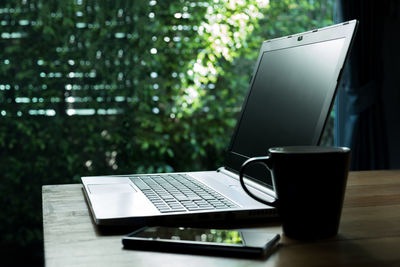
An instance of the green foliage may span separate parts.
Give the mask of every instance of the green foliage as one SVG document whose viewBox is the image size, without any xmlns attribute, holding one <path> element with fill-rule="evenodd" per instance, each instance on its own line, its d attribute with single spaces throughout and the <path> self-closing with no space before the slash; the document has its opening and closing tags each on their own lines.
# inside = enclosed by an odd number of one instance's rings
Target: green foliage
<svg viewBox="0 0 400 267">
<path fill-rule="evenodd" d="M 181 0 L 159 1 L 102 1 L 85 0 L 45 1 L 23 1 L 3 1 L 0 7 L 1 36 L 0 43 L 0 169 L 1 176 L 0 201 L 2 208 L 0 230 L 3 245 L 14 241 L 23 247 L 41 239 L 41 184 L 78 183 L 81 176 L 91 175 L 214 169 L 222 164 L 222 159 L 242 103 L 262 40 L 332 24 L 333 1 L 300 0 L 266 1 L 187 1 Z"/>
</svg>

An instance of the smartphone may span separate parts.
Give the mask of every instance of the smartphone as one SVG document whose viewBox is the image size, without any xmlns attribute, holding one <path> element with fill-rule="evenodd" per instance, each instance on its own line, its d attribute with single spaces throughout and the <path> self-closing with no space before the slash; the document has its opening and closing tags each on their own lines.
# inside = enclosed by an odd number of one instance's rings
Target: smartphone
<svg viewBox="0 0 400 267">
<path fill-rule="evenodd" d="M 279 234 L 263 232 L 262 231 L 241 229 L 232 230 L 224 229 L 208 229 L 196 228 L 174 227 L 146 227 L 139 229 L 121 239 L 125 249 L 146 250 L 198 254 L 208 254 L 225 256 L 248 257 L 265 257 L 269 255 L 276 246 L 280 238 Z"/>
</svg>

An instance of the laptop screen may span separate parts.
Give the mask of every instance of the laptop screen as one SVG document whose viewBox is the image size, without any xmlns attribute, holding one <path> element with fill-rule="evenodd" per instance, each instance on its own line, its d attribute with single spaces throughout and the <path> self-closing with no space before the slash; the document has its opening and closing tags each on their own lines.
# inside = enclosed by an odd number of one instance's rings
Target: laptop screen
<svg viewBox="0 0 400 267">
<path fill-rule="evenodd" d="M 297 42 L 290 46 L 273 49 L 261 49 L 254 76 L 228 151 L 226 168 L 237 172 L 244 161 L 250 157 L 267 155 L 269 147 L 296 145 L 318 145 L 333 101 L 338 78 L 349 44 L 343 36 L 339 38 L 320 40 L 316 42 Z M 247 174 L 252 178 L 265 181 L 267 186 L 271 187 L 271 182 L 266 169 L 262 168 L 251 170 Z"/>
<path fill-rule="evenodd" d="M 249 157 L 266 155 L 268 148 L 273 146 L 290 145 L 308 145 L 313 144 L 316 126 L 327 94 L 326 90 L 331 83 L 343 43 L 343 38 L 319 43 L 272 51 L 264 52 L 245 108 L 242 117 L 232 149 L 236 153 Z"/>
</svg>

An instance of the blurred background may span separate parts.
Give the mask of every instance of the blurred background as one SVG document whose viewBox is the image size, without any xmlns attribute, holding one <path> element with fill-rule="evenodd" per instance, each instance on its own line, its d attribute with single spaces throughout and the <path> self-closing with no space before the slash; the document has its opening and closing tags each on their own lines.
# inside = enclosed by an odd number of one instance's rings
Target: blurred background
<svg viewBox="0 0 400 267">
<path fill-rule="evenodd" d="M 0 240 L 1 261 L 7 265 L 43 265 L 43 247 L 41 186 L 48 184 L 80 183 L 80 176 L 215 169 L 222 165 L 224 153 L 248 88 L 248 84 L 262 41 L 268 39 L 332 24 L 335 5 L 333 0 L 252 0 L 248 1 L 208 0 L 198 1 L 176 0 L 123 1 L 67 0 L 26 0 L 12 1 L 0 1 Z M 333 119 L 335 115 L 334 110 L 323 137 L 323 144 L 334 145 Z"/>
</svg>

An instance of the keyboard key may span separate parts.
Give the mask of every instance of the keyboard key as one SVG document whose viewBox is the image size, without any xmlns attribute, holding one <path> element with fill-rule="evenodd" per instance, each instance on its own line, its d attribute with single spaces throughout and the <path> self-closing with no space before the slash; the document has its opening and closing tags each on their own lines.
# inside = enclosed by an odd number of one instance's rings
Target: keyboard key
<svg viewBox="0 0 400 267">
<path fill-rule="evenodd" d="M 168 210 L 171 208 L 166 205 L 156 205 L 156 208 L 160 210 Z"/>
<path fill-rule="evenodd" d="M 130 179 L 133 180 L 134 184 L 141 190 L 150 190 L 151 188 L 146 184 L 142 181 L 138 179 Z"/>
<path fill-rule="evenodd" d="M 214 200 L 215 198 L 214 197 L 210 195 L 205 195 L 207 196 L 202 196 L 203 199 L 208 200 Z"/>
<path fill-rule="evenodd" d="M 194 201 L 195 200 L 201 200 L 203 199 L 199 196 L 195 195 L 196 196 L 188 196 L 189 199 Z"/>
<path fill-rule="evenodd" d="M 177 200 L 182 201 L 189 200 L 189 198 L 184 195 L 176 195 L 174 196 Z"/>
<path fill-rule="evenodd" d="M 185 212 L 186 210 L 185 209 L 177 210 L 169 209 L 171 210 L 161 210 L 163 211 L 160 210 L 161 213 L 178 212 Z"/>
<path fill-rule="evenodd" d="M 191 207 L 187 208 L 189 211 L 193 211 L 204 210 L 210 210 L 210 208 L 204 207 Z"/>
</svg>

